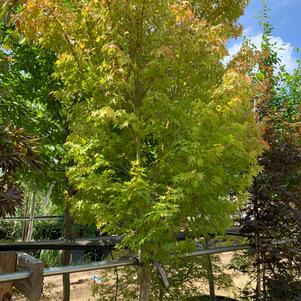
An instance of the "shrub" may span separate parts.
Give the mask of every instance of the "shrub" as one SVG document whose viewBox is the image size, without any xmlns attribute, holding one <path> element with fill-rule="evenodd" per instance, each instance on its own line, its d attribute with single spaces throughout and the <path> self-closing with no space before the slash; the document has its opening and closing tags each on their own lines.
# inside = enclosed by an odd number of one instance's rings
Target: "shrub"
<svg viewBox="0 0 301 301">
<path fill-rule="evenodd" d="M 16 240 L 21 237 L 21 224 L 18 222 L 10 222 L 2 221 L 4 222 L 0 222 L 0 240 L 12 240 L 12 241 Z"/>
<path fill-rule="evenodd" d="M 41 250 L 39 257 L 39 258 L 45 265 L 45 267 L 56 266 L 57 266 L 61 265 L 62 257 L 62 251 L 54 250 Z"/>
<path fill-rule="evenodd" d="M 63 235 L 63 221 L 38 221 L 34 223 L 33 235 L 33 239 L 35 240 L 52 239 L 58 239 L 62 237 Z"/>
</svg>

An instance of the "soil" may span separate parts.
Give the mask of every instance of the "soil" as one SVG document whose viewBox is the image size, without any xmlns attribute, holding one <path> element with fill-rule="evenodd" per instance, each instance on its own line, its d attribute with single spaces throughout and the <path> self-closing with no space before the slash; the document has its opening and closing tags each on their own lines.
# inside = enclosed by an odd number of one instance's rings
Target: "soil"
<svg viewBox="0 0 301 301">
<path fill-rule="evenodd" d="M 70 300 L 73 301 L 92 301 L 101 300 L 100 296 L 94 297 L 92 294 L 91 288 L 94 282 L 92 278 L 93 275 L 96 275 L 97 277 L 101 276 L 101 271 L 89 271 L 91 272 L 86 272 L 70 274 L 71 287 L 70 288 L 71 295 Z M 58 301 L 62 300 L 62 275 L 58 276 L 46 277 L 45 276 L 44 281 L 43 298 L 40 300 L 47 301 Z M 219 298 L 218 301 L 224 301 L 228 300 L 235 301 L 235 297 L 237 297 L 237 289 L 227 291 L 216 288 L 216 293 L 221 296 L 226 296 L 226 298 L 222 297 Z M 234 284 L 234 288 L 242 288 L 248 280 L 248 276 L 240 275 L 237 277 L 233 278 Z M 222 263 L 225 264 L 229 264 L 231 260 L 232 253 L 225 253 L 221 255 Z M 211 300 L 204 296 L 202 297 L 195 297 L 198 299 L 191 299 L 186 301 L 204 301 Z M 16 295 L 13 299 L 15 301 L 23 301 L 28 300 L 20 295 Z M 207 287 L 201 284 L 200 285 L 204 290 L 205 295 L 208 291 Z"/>
<path fill-rule="evenodd" d="M 92 276 L 95 275 L 99 276 L 99 271 L 93 271 L 89 272 L 86 272 L 70 274 L 70 301 L 95 301 L 101 299 L 92 296 L 91 287 L 93 283 Z M 40 300 L 47 301 L 62 301 L 62 275 L 57 276 L 45 277 L 44 279 L 43 298 Z M 23 301 L 28 300 L 20 295 L 13 298 L 14 301 Z"/>
</svg>

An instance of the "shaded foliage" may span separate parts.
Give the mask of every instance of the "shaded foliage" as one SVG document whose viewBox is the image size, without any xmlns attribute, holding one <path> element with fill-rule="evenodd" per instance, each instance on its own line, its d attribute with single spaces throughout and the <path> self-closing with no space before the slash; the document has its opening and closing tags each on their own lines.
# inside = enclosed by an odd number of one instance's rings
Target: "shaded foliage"
<svg viewBox="0 0 301 301">
<path fill-rule="evenodd" d="M 43 173 L 31 172 L 19 173 L 19 179 L 24 189 L 28 192 L 32 190 L 34 185 L 40 191 L 46 190 L 50 183 L 55 183 L 52 193 L 52 198 L 58 204 L 62 203 L 62 192 L 66 184 L 65 177 L 65 170 L 61 160 L 65 153 L 63 145 L 65 141 L 67 132 L 67 125 L 62 107 L 51 92 L 59 87 L 60 82 L 52 76 L 54 69 L 54 64 L 56 57 L 54 52 L 45 48 L 31 45 L 26 42 L 23 37 L 19 35 L 16 29 L 18 23 L 13 19 L 13 15 L 22 9 L 22 5 L 24 1 L 2 1 L 0 4 L 0 15 L 1 19 L 0 28 L 0 89 L 1 101 L 0 120 L 1 124 L 9 124 L 18 129 L 24 129 L 24 133 L 36 137 L 39 141 L 37 148 L 39 152 L 39 159 L 43 164 Z"/>
<path fill-rule="evenodd" d="M 7 215 L 14 215 L 17 207 L 21 205 L 23 195 L 22 190 L 16 179 L 16 174 L 24 167 L 31 167 L 38 168 L 40 167 L 40 163 L 37 158 L 37 141 L 32 137 L 26 135 L 23 129 L 14 129 L 8 126 L 1 125 L 0 128 L 0 150 L 1 148 L 0 158 L 0 216 L 4 217 Z"/>
<path fill-rule="evenodd" d="M 15 223 L 9 223 L 5 221 L 1 222 L 0 223 L 0 240 L 10 241 L 14 241 L 20 238 L 21 236 L 22 231 L 21 224 L 17 222 Z"/>
</svg>

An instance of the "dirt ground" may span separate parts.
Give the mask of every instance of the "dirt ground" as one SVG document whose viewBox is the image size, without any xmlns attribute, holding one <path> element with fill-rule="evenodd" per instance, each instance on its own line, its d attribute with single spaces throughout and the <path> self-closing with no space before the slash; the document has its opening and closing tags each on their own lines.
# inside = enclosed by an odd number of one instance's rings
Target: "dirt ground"
<svg viewBox="0 0 301 301">
<path fill-rule="evenodd" d="M 234 298 L 237 297 L 238 290 L 240 287 L 240 289 L 244 287 L 249 281 L 250 280 L 248 276 L 241 273 L 235 277 L 233 275 L 232 281 L 233 279 L 234 288 L 237 288 L 232 291 L 217 290 L 217 294 L 220 295 Z M 231 263 L 231 261 L 233 254 L 232 252 L 228 252 L 220 255 L 222 264 L 227 265 Z"/>
<path fill-rule="evenodd" d="M 100 276 L 102 271 L 89 271 L 91 272 L 86 272 L 70 274 L 70 279 L 71 285 L 70 289 L 71 293 L 71 301 L 91 301 L 102 300 L 99 296 L 93 298 L 91 289 L 93 282 L 92 275 Z M 42 300 L 47 301 L 57 301 L 62 300 L 62 275 L 58 276 L 46 277 L 44 280 L 44 289 L 43 296 Z M 248 280 L 248 277 L 243 275 L 238 275 L 240 276 L 233 279 L 235 288 L 242 288 Z M 218 290 L 218 288 L 216 294 L 231 297 L 235 297 L 237 293 L 237 290 L 228 291 Z M 232 253 L 225 253 L 221 255 L 222 263 L 225 264 L 229 264 L 231 260 Z M 17 296 L 12 300 L 17 301 L 23 301 L 28 300 L 21 296 Z M 207 287 L 204 287 L 204 293 L 207 293 Z"/>
<path fill-rule="evenodd" d="M 95 275 L 100 275 L 99 271 L 93 271 L 89 272 L 86 272 L 70 274 L 70 291 L 71 297 L 69 298 L 73 301 L 93 301 L 98 299 L 92 296 L 91 287 L 93 283 L 92 276 Z M 43 297 L 41 300 L 57 301 L 62 300 L 62 275 L 57 276 L 45 277 L 44 280 Z M 14 301 L 23 301 L 28 300 L 20 295 L 13 298 Z"/>
</svg>

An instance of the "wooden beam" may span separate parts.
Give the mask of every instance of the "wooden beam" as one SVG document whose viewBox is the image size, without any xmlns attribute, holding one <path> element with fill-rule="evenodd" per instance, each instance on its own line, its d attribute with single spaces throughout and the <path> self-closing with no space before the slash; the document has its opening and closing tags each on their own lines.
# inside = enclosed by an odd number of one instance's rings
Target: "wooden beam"
<svg viewBox="0 0 301 301">
<path fill-rule="evenodd" d="M 17 262 L 17 272 L 29 272 L 31 276 L 27 279 L 14 281 L 14 285 L 16 289 L 31 301 L 38 301 L 41 299 L 43 280 L 43 276 L 44 266 L 43 262 L 25 253 L 18 253 Z"/>
<path fill-rule="evenodd" d="M 13 252 L 9 252 L 5 253 L 0 253 L 0 274 L 7 273 L 11 273 L 16 271 L 17 254 Z M 12 300 L 12 282 L 6 282 L 0 284 L 0 300 L 2 301 L 3 300 L 7 301 Z"/>
</svg>

